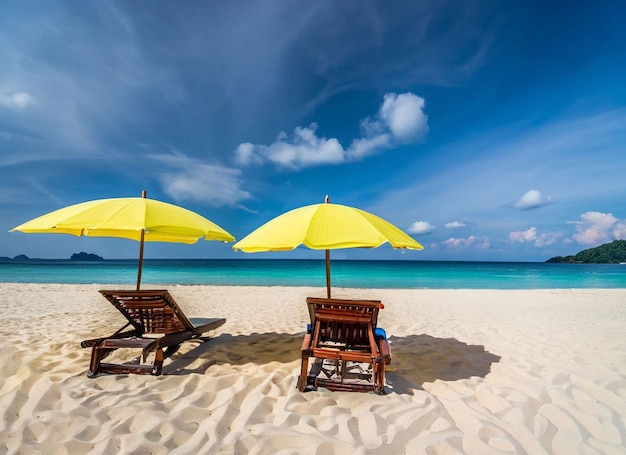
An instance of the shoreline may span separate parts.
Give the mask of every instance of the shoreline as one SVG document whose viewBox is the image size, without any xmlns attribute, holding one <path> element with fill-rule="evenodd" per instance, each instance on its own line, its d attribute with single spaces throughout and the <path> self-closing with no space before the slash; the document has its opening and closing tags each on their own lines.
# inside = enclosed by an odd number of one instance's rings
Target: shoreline
<svg viewBox="0 0 626 455">
<path fill-rule="evenodd" d="M 324 287 L 173 285 L 143 285 L 145 289 L 167 288 L 189 317 L 224 317 L 228 320 L 204 343 L 186 342 L 173 360 L 166 361 L 163 376 L 103 375 L 92 380 L 86 377 L 90 351 L 79 347 L 81 339 L 110 334 L 123 324 L 123 318 L 97 291 L 118 286 L 91 284 L 40 284 L 0 283 L 0 313 L 4 322 L 0 329 L 0 402 L 4 413 L 0 426 L 0 448 L 10 454 L 40 450 L 82 453 L 138 452 L 143 453 L 205 453 L 221 451 L 229 453 L 352 453 L 360 450 L 369 453 L 625 453 L 626 431 L 626 330 L 626 289 L 542 289 L 530 290 L 333 288 L 333 297 L 381 299 L 385 305 L 378 318 L 390 338 L 392 361 L 386 374 L 386 396 L 318 390 L 301 394 L 295 387 L 299 366 L 299 348 L 308 318 L 305 297 L 326 295 Z"/>
</svg>

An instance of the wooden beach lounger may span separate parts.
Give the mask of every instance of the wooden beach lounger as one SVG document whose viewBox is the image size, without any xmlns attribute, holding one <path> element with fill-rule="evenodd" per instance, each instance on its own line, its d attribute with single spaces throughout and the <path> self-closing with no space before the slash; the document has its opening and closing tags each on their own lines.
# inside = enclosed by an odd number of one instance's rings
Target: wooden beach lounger
<svg viewBox="0 0 626 455">
<path fill-rule="evenodd" d="M 81 347 L 92 347 L 91 361 L 88 373 L 88 377 L 94 377 L 101 373 L 130 373 L 160 375 L 162 371 L 163 361 L 177 351 L 182 343 L 188 340 L 202 338 L 203 334 L 219 327 L 227 320 L 217 318 L 201 320 L 202 325 L 195 325 L 186 317 L 167 290 L 102 290 L 98 291 L 117 308 L 129 322 L 110 336 L 82 341 Z M 126 363 L 122 364 L 102 363 L 102 360 L 114 351 L 121 348 L 141 349 L 144 364 L 149 354 L 154 353 L 154 361 L 152 365 Z"/>
<path fill-rule="evenodd" d="M 385 368 L 391 361 L 390 347 L 383 330 L 376 327 L 379 310 L 385 307 L 380 301 L 315 298 L 309 297 L 307 303 L 311 317 L 311 329 L 304 337 L 301 349 L 301 370 L 298 382 L 299 391 L 304 391 L 311 382 L 316 387 L 324 387 L 330 390 L 359 391 L 373 391 L 380 394 L 384 394 Z M 309 357 L 319 359 L 317 368 L 309 374 Z M 362 368 L 362 364 L 367 364 L 366 370 Z"/>
</svg>

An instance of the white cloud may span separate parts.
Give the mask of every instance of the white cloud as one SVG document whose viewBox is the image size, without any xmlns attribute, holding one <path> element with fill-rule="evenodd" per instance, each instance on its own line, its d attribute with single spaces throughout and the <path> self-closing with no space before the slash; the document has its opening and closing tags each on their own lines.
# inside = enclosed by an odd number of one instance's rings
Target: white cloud
<svg viewBox="0 0 626 455">
<path fill-rule="evenodd" d="M 387 93 L 375 119 L 367 118 L 361 121 L 361 138 L 354 139 L 347 153 L 349 159 L 357 160 L 395 146 L 417 142 L 428 132 L 427 116 L 423 111 L 425 104 L 424 99 L 412 93 L 397 94 L 393 93 Z"/>
<path fill-rule="evenodd" d="M 448 223 L 443 227 L 450 229 L 456 229 L 466 227 L 466 223 L 459 221 L 455 221 Z"/>
<path fill-rule="evenodd" d="M 560 233 L 544 233 L 538 234 L 536 227 L 532 227 L 525 231 L 514 231 L 509 234 L 509 241 L 512 243 L 528 243 L 532 242 L 536 247 L 541 247 L 554 244 L 562 234 Z"/>
<path fill-rule="evenodd" d="M 350 158 L 354 160 L 358 160 L 377 153 L 378 151 L 391 148 L 392 140 L 390 135 L 386 134 L 381 134 L 376 136 L 354 139 L 348 151 Z"/>
<path fill-rule="evenodd" d="M 514 242 L 521 243 L 534 240 L 537 236 L 537 230 L 534 226 L 525 231 L 517 231 L 509 233 L 509 241 Z"/>
<path fill-rule="evenodd" d="M 263 161 L 262 157 L 255 152 L 255 148 L 254 144 L 248 143 L 243 143 L 238 146 L 235 152 L 236 162 L 243 164 L 261 164 Z"/>
<path fill-rule="evenodd" d="M 533 244 L 537 247 L 541 247 L 551 245 L 557 242 L 557 240 L 563 235 L 560 233 L 549 232 L 551 233 L 541 233 L 538 237 Z"/>
<path fill-rule="evenodd" d="M 240 187 L 240 170 L 221 166 L 207 164 L 199 160 L 178 154 L 176 155 L 154 155 L 148 156 L 168 166 L 172 169 L 161 173 L 159 177 L 165 192 L 176 200 L 199 200 L 217 207 L 221 206 L 236 205 L 241 201 L 249 199 L 251 195 Z"/>
<path fill-rule="evenodd" d="M 255 145 L 248 143 L 241 144 L 236 151 L 236 159 L 238 163 L 243 164 L 260 163 L 267 160 L 281 166 L 294 169 L 323 164 L 335 164 L 343 161 L 345 152 L 339 142 L 335 139 L 320 138 L 316 135 L 317 125 L 312 123 L 309 127 L 297 127 L 291 137 L 282 131 L 275 143 L 268 146 L 262 145 Z"/>
<path fill-rule="evenodd" d="M 548 197 L 544 197 L 540 191 L 536 190 L 530 190 L 523 194 L 517 202 L 513 204 L 513 208 L 520 210 L 528 210 L 538 208 L 551 202 L 551 199 Z"/>
<path fill-rule="evenodd" d="M 354 160 L 359 160 L 376 153 L 401 145 L 416 142 L 428 132 L 427 116 L 423 112 L 425 105 L 424 99 L 411 93 L 399 94 L 387 93 L 375 119 L 367 118 L 361 121 L 361 137 L 353 139 L 349 148 L 345 149 L 336 138 L 319 137 L 316 133 L 318 126 L 314 123 L 306 127 L 296 127 L 292 135 L 281 132 L 274 143 L 269 145 L 241 143 L 235 152 L 236 163 L 244 165 L 261 164 L 267 161 L 286 168 L 295 169 L 319 165 L 336 164 Z"/>
<path fill-rule="evenodd" d="M 486 237 L 479 238 L 474 236 L 471 236 L 467 238 L 451 238 L 447 240 L 442 242 L 443 245 L 451 248 L 460 249 L 473 247 L 476 249 L 486 249 L 490 247 L 490 240 Z"/>
<path fill-rule="evenodd" d="M 14 92 L 12 93 L 0 93 L 0 104 L 10 108 L 14 108 L 21 109 L 25 108 L 35 103 L 35 98 L 28 93 L 24 92 Z"/>
<path fill-rule="evenodd" d="M 624 220 L 617 223 L 614 228 L 613 233 L 615 239 L 626 239 L 626 220 Z"/>
<path fill-rule="evenodd" d="M 406 93 L 398 95 L 394 93 L 390 93 L 385 95 L 383 104 L 379 112 L 380 117 L 397 141 L 403 143 L 411 143 L 420 139 L 428 130 L 428 116 L 424 114 L 425 100 L 417 95 L 410 93 Z"/>
<path fill-rule="evenodd" d="M 412 224 L 408 230 L 409 233 L 414 234 L 424 234 L 433 232 L 436 228 L 437 227 L 425 221 L 417 221 Z"/>
<path fill-rule="evenodd" d="M 571 223 L 576 225 L 577 232 L 571 237 L 580 244 L 587 244 L 591 245 L 605 243 L 617 239 L 626 237 L 626 221 L 617 218 L 610 213 L 592 212 L 587 212 L 580 215 L 581 221 Z"/>
</svg>

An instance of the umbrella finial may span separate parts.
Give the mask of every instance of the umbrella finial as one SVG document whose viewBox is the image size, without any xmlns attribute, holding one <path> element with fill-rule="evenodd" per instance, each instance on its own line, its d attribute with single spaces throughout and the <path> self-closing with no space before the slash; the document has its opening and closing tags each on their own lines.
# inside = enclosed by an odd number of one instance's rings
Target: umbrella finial
<svg viewBox="0 0 626 455">
<path fill-rule="evenodd" d="M 142 190 L 142 198 L 146 198 L 147 197 L 147 193 L 146 190 Z"/>
<path fill-rule="evenodd" d="M 326 195 L 325 198 L 325 203 L 329 203 L 329 195 Z"/>
</svg>

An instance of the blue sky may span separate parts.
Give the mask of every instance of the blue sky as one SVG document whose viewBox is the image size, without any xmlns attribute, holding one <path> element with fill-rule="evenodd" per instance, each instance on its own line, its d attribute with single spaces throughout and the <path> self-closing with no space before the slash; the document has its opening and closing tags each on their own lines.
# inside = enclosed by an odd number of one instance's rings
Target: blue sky
<svg viewBox="0 0 626 455">
<path fill-rule="evenodd" d="M 32 218 L 67 205 L 99 198 L 139 196 L 144 188 L 150 197 L 184 206 L 216 222 L 239 239 L 273 217 L 300 206 L 321 202 L 328 193 L 332 202 L 359 207 L 383 217 L 408 232 L 426 248 L 420 252 L 400 252 L 386 246 L 373 250 L 334 251 L 333 258 L 450 260 L 543 261 L 553 256 L 569 254 L 626 236 L 626 1 L 579 1 L 349 1 L 167 2 L 6 0 L 0 6 L 0 170 L 3 183 L 0 195 L 0 256 L 66 258 L 76 251 L 94 252 L 108 258 L 137 258 L 135 241 L 12 233 L 8 230 Z M 230 245 L 200 241 L 197 245 L 148 244 L 147 258 L 189 258 L 318 257 L 320 253 L 302 249 L 289 253 L 246 254 L 233 252 Z"/>
</svg>

